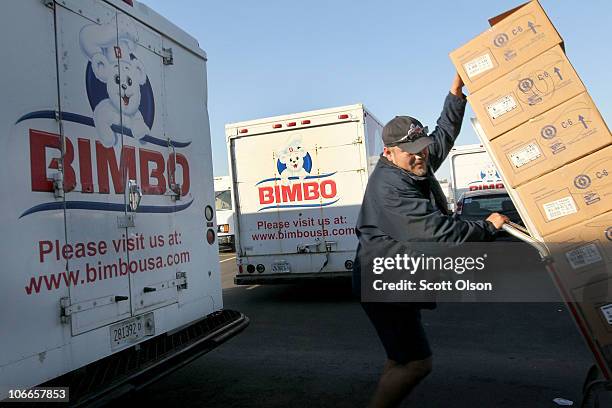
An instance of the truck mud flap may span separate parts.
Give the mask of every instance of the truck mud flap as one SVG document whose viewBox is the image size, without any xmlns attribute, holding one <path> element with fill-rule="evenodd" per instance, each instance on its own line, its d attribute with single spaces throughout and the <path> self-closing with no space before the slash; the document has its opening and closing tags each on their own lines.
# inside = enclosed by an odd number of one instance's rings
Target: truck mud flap
<svg viewBox="0 0 612 408">
<path fill-rule="evenodd" d="M 42 387 L 69 387 L 70 407 L 93 407 L 104 406 L 114 399 L 130 392 L 139 390 L 193 361 L 245 329 L 249 323 L 249 319 L 242 313 L 231 310 L 222 310 L 179 330 L 157 336 L 144 342 L 40 385 Z"/>
<path fill-rule="evenodd" d="M 308 281 L 313 281 L 321 279 L 329 280 L 330 279 L 336 279 L 340 280 L 352 278 L 352 271 L 345 271 L 343 272 L 304 273 L 292 273 L 268 275 L 241 275 L 235 276 L 234 281 L 236 285 L 270 284 L 279 284 L 294 283 Z"/>
</svg>

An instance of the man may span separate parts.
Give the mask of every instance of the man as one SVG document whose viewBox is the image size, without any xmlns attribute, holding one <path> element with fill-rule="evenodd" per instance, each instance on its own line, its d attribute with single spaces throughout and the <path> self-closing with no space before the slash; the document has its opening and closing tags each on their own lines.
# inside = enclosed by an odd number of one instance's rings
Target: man
<svg viewBox="0 0 612 408">
<path fill-rule="evenodd" d="M 496 232 L 508 219 L 504 216 L 494 212 L 486 220 L 474 222 L 464 221 L 453 218 L 447 208 L 447 201 L 434 174 L 448 155 L 460 131 L 466 103 L 462 90 L 464 83 L 456 74 L 435 130 L 428 135 L 428 129 L 417 120 L 408 116 L 397 116 L 384 126 L 382 135 L 384 150 L 376 167 L 369 179 L 356 228 L 359 241 L 353 274 L 355 290 L 360 291 L 361 274 L 372 274 L 372 258 L 381 256 L 390 257 L 407 252 L 418 243 L 433 242 L 454 245 L 469 241 L 492 241 Z M 432 369 L 432 354 L 421 321 L 420 308 L 434 308 L 436 304 L 420 303 L 378 303 L 362 302 L 363 307 L 374 326 L 387 354 L 387 360 L 376 390 L 371 402 L 372 407 L 396 407 Z"/>
</svg>

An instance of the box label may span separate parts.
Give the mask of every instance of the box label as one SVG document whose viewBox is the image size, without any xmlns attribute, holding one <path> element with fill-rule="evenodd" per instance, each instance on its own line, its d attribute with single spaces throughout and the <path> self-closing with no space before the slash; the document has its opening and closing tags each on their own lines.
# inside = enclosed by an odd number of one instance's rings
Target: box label
<svg viewBox="0 0 612 408">
<path fill-rule="evenodd" d="M 562 142 L 557 142 L 549 146 L 553 155 L 554 155 L 563 151 L 567 148 L 566 147 Z"/>
<path fill-rule="evenodd" d="M 572 268 L 576 269 L 595 263 L 602 261 L 601 255 L 596 245 L 592 243 L 582 246 L 571 251 L 566 252 L 566 257 Z"/>
<path fill-rule="evenodd" d="M 610 326 L 611 324 L 612 326 L 612 304 L 610 304 L 600 307 L 600 309 L 604 317 Z"/>
<path fill-rule="evenodd" d="M 515 168 L 519 168 L 535 160 L 539 159 L 542 155 L 541 151 L 536 143 L 530 143 L 514 151 L 509 154 L 510 161 L 511 161 Z"/>
<path fill-rule="evenodd" d="M 464 69 L 466 73 L 470 79 L 480 74 L 493 68 L 494 66 L 490 53 L 488 53 L 469 61 L 463 65 Z"/>
<path fill-rule="evenodd" d="M 491 119 L 496 119 L 513 110 L 517 108 L 518 104 L 512 94 L 508 94 L 500 98 L 491 104 L 487 105 L 486 109 Z"/>
<path fill-rule="evenodd" d="M 584 200 L 586 205 L 591 205 L 596 203 L 600 201 L 600 199 L 599 194 L 598 194 L 595 192 L 590 192 L 582 196 Z"/>
<path fill-rule="evenodd" d="M 578 212 L 574 201 L 571 196 L 567 196 L 558 200 L 544 204 L 543 207 L 547 217 L 548 221 L 550 221 Z"/>
</svg>

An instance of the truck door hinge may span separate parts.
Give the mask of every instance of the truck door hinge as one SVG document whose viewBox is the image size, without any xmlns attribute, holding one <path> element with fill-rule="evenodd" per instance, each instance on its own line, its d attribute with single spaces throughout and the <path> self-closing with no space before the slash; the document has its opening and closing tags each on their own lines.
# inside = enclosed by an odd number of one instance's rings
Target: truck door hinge
<svg viewBox="0 0 612 408">
<path fill-rule="evenodd" d="M 170 197 L 172 201 L 180 201 L 181 197 L 181 193 L 182 193 L 180 184 L 171 184 L 171 190 Z"/>
<path fill-rule="evenodd" d="M 188 288 L 187 280 L 187 276 L 186 272 L 177 272 L 176 275 L 176 284 L 177 290 L 183 290 Z"/>
<path fill-rule="evenodd" d="M 135 227 L 135 219 L 134 214 L 122 214 L 117 217 L 118 228 L 130 228 Z"/>
<path fill-rule="evenodd" d="M 71 304 L 70 299 L 69 297 L 64 297 L 60 298 L 60 317 L 61 323 L 68 323 L 69 319 L 70 316 L 72 312 L 70 309 Z"/>
<path fill-rule="evenodd" d="M 58 172 L 53 174 L 53 182 L 54 194 L 55 198 L 63 198 L 64 196 L 64 189 L 63 174 L 62 172 Z"/>
<path fill-rule="evenodd" d="M 166 65 L 173 65 L 173 55 L 172 48 L 162 48 L 162 56 L 163 64 Z"/>
</svg>

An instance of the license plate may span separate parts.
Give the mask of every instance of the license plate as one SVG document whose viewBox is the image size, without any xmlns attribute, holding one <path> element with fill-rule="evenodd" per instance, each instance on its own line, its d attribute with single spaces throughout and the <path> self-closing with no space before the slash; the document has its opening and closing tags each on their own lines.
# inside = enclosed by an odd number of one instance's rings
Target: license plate
<svg viewBox="0 0 612 408">
<path fill-rule="evenodd" d="M 276 262 L 272 264 L 272 272 L 277 273 L 289 273 L 290 271 L 290 266 L 288 262 Z"/>
<path fill-rule="evenodd" d="M 114 350 L 129 344 L 136 343 L 145 337 L 154 335 L 155 330 L 154 325 L 154 318 L 153 313 L 148 313 L 143 315 L 128 319 L 116 324 L 110 326 L 110 335 L 111 349 Z"/>
</svg>

